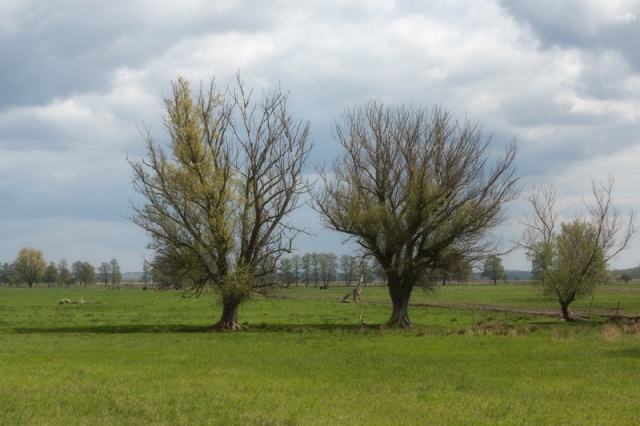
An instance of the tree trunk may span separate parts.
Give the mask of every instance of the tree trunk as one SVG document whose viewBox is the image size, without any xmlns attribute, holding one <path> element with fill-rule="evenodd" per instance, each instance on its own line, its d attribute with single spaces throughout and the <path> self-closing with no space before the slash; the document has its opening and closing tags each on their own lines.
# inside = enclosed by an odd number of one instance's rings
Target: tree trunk
<svg viewBox="0 0 640 426">
<path fill-rule="evenodd" d="M 563 317 L 566 322 L 575 322 L 577 321 L 572 315 L 569 309 L 569 304 L 572 302 L 560 301 L 562 312 Z"/>
<path fill-rule="evenodd" d="M 223 310 L 222 315 L 220 321 L 212 327 L 217 331 L 232 331 L 241 329 L 241 327 L 238 323 L 238 317 L 239 303 L 228 302 L 223 304 Z"/>
<path fill-rule="evenodd" d="M 408 310 L 409 302 L 412 290 L 413 287 L 399 280 L 398 281 L 389 279 L 389 291 L 392 301 L 393 309 L 391 317 L 386 325 L 404 327 L 411 327 L 412 325 L 408 315 Z"/>
</svg>

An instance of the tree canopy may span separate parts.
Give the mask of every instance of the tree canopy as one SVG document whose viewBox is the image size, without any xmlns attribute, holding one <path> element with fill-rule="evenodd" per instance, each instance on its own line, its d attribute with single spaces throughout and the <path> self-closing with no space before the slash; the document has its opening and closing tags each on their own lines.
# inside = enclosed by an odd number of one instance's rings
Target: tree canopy
<svg viewBox="0 0 640 426">
<path fill-rule="evenodd" d="M 491 138 L 483 136 L 480 125 L 454 120 L 448 112 L 438 106 L 430 110 L 416 106 L 387 106 L 375 101 L 370 101 L 346 111 L 336 123 L 334 134 L 343 151 L 333 163 L 332 173 L 321 171 L 323 187 L 314 193 L 314 205 L 327 227 L 346 234 L 377 259 L 386 274 L 394 310 L 388 324 L 410 325 L 407 309 L 413 287 L 431 283 L 437 269 L 446 268 L 447 258 L 455 252 L 458 260 L 463 259 L 468 263 L 485 256 L 496 248 L 496 241 L 490 238 L 489 231 L 504 220 L 504 204 L 518 196 L 518 179 L 512 166 L 516 153 L 515 140 L 508 146 L 504 155 L 491 163 Z"/>
<path fill-rule="evenodd" d="M 483 269 L 481 275 L 482 277 L 490 279 L 496 284 L 498 280 L 506 279 L 506 275 L 504 267 L 503 267 L 501 258 L 496 255 L 490 255 L 485 261 L 483 265 Z"/>
<path fill-rule="evenodd" d="M 293 238 L 301 231 L 286 221 L 287 216 L 299 205 L 299 196 L 308 190 L 308 184 L 302 175 L 312 146 L 308 141 L 309 123 L 292 117 L 287 106 L 288 96 L 278 87 L 264 94 L 259 101 L 254 99 L 253 91 L 246 88 L 238 73 L 236 87 L 219 92 L 213 79 L 197 93 L 192 92 L 189 81 L 181 77 L 172 83 L 172 95 L 166 98 L 164 124 L 169 137 L 167 145 L 160 143 L 146 131 L 147 159 L 132 162 L 134 188 L 146 199 L 146 204 L 134 207 L 133 221 L 145 230 L 151 238 L 150 246 L 162 260 L 164 267 L 188 282 L 188 290 L 198 295 L 207 287 L 219 293 L 223 307 L 222 317 L 215 327 L 220 330 L 237 328 L 238 306 L 256 292 L 265 291 L 276 283 L 269 278 L 276 270 L 278 260 L 282 254 L 291 251 Z"/>
<path fill-rule="evenodd" d="M 36 283 L 42 280 L 47 264 L 43 256 L 42 251 L 31 248 L 23 247 L 20 251 L 14 263 L 14 268 L 19 280 L 26 283 L 31 287 Z"/>
</svg>

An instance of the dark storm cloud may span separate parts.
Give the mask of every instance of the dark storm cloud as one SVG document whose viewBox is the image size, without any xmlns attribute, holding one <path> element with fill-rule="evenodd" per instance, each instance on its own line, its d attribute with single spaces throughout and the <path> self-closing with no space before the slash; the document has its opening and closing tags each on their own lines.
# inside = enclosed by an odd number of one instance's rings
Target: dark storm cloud
<svg viewBox="0 0 640 426">
<path fill-rule="evenodd" d="M 640 70 L 640 3 L 633 1 L 620 1 L 600 2 L 580 0 L 542 0 L 536 1 L 500 0 L 503 7 L 519 21 L 528 24 L 545 48 L 558 46 L 564 48 L 575 48 L 593 51 L 612 51 L 619 52 L 636 72 Z"/>
<path fill-rule="evenodd" d="M 78 2 L 69 0 L 52 2 L 23 2 L 19 13 L 4 17 L 11 24 L 0 33 L 0 55 L 4 64 L 0 81 L 0 110 L 9 105 L 23 106 L 46 103 L 55 98 L 63 98 L 79 92 L 107 90 L 115 70 L 122 66 L 135 67 L 162 54 L 185 37 L 197 37 L 207 32 L 246 31 L 259 31 L 270 25 L 268 8 L 264 5 L 243 9 L 240 2 L 203 2 L 190 9 L 188 1 L 168 8 L 161 2 L 141 2 L 121 1 L 99 2 Z"/>
<path fill-rule="evenodd" d="M 30 5 L 22 16 L 15 17 L 14 28 L 2 37 L 0 44 L 0 54 L 9 66 L 4 70 L 0 85 L 3 94 L 2 101 L 3 105 L 15 105 L 20 106 L 46 103 L 57 97 L 65 97 L 74 92 L 92 90 L 103 90 L 107 87 L 109 75 L 122 59 L 112 44 L 116 40 L 120 31 L 126 29 L 127 25 L 119 25 L 120 19 L 105 10 L 101 11 L 100 4 L 80 6 L 69 2 L 38 2 Z M 88 7 L 93 9 L 81 10 Z"/>
</svg>

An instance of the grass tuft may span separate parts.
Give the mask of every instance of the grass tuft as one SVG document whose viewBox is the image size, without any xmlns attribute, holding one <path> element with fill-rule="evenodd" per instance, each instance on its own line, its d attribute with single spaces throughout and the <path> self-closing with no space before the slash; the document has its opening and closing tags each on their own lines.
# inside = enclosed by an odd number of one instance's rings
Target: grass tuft
<svg viewBox="0 0 640 426">
<path fill-rule="evenodd" d="M 612 342 L 619 341 L 622 336 L 622 332 L 620 328 L 617 324 L 609 322 L 605 324 L 602 328 L 601 334 L 603 339 L 608 342 Z"/>
</svg>

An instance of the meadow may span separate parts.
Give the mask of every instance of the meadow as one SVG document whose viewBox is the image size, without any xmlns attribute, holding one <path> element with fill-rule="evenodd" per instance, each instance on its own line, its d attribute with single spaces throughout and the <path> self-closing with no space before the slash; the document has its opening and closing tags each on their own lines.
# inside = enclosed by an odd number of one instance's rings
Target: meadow
<svg viewBox="0 0 640 426">
<path fill-rule="evenodd" d="M 405 331 L 383 327 L 391 311 L 384 287 L 365 287 L 362 303 L 338 303 L 350 289 L 341 287 L 324 290 L 302 287 L 278 290 L 277 297 L 252 299 L 239 310 L 244 331 L 216 334 L 206 329 L 217 320 L 220 311 L 212 295 L 184 299 L 176 290 L 159 293 L 137 289 L 107 290 L 100 288 L 0 288 L 0 425 L 37 424 L 103 424 L 107 425 L 182 424 L 289 424 L 293 425 L 336 424 L 638 424 L 640 407 L 637 398 L 640 373 L 640 326 L 630 320 L 615 321 L 595 315 L 587 322 L 567 325 L 551 312 L 558 307 L 527 285 L 441 286 L 436 293 L 415 292 L 409 314 L 416 326 Z M 604 313 L 620 304 L 625 315 L 640 313 L 639 285 L 604 285 L 594 296 L 577 304 L 578 309 L 602 308 Z M 86 303 L 58 305 L 62 297 Z"/>
</svg>

